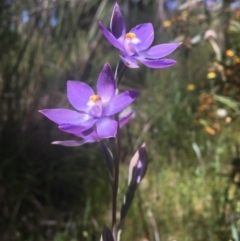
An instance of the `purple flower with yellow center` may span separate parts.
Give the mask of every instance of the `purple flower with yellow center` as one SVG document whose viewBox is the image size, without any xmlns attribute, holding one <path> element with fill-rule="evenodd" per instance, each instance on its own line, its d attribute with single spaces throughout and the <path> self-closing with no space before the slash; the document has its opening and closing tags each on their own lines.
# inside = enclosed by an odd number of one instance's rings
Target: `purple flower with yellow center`
<svg viewBox="0 0 240 241">
<path fill-rule="evenodd" d="M 76 110 L 62 109 L 46 109 L 38 111 L 54 122 L 58 124 L 59 129 L 65 132 L 73 134 L 83 139 L 79 141 L 72 140 L 64 141 L 56 141 L 52 144 L 59 144 L 67 146 L 77 146 L 86 143 L 90 143 L 98 141 L 104 138 L 108 138 L 115 137 L 117 132 L 118 123 L 114 118 L 114 115 L 121 111 L 135 100 L 138 95 L 138 92 L 132 90 L 124 92 L 116 96 L 116 84 L 110 65 L 106 62 L 98 78 L 96 87 L 97 91 L 96 95 L 91 87 L 83 82 L 77 81 L 67 81 L 67 91 L 68 99 L 71 104 Z M 131 117 L 131 112 L 130 114 L 122 118 L 119 122 L 120 127 L 126 123 Z"/>
<path fill-rule="evenodd" d="M 147 66 L 151 68 L 165 68 L 174 65 L 177 61 L 170 59 L 160 59 L 172 53 L 181 43 L 177 43 L 161 44 L 151 47 L 150 46 L 154 39 L 154 30 L 152 24 L 148 23 L 140 24 L 130 30 L 130 32 L 126 33 L 126 28 L 124 19 L 121 12 L 118 4 L 116 3 L 114 7 L 110 23 L 111 32 L 108 31 L 101 21 L 99 21 L 99 25 L 101 30 L 103 34 L 110 43 L 121 52 L 120 57 L 123 62 L 127 66 L 131 68 L 138 68 L 137 60 Z"/>
</svg>

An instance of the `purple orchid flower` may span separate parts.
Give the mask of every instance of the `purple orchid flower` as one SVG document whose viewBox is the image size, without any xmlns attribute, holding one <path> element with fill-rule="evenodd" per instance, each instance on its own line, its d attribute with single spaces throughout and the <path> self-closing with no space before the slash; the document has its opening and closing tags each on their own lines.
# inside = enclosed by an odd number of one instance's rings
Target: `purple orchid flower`
<svg viewBox="0 0 240 241">
<path fill-rule="evenodd" d="M 111 32 L 108 31 L 101 21 L 99 21 L 99 25 L 101 30 L 103 34 L 110 43 L 121 52 L 120 57 L 123 62 L 127 66 L 131 68 L 139 68 L 137 60 L 147 66 L 151 68 L 165 68 L 174 65 L 177 61 L 170 59 L 160 59 L 172 53 L 181 43 L 160 44 L 149 48 L 153 41 L 154 37 L 154 32 L 152 24 L 148 23 L 140 24 L 130 30 L 130 32 L 126 33 L 126 28 L 124 19 L 121 12 L 118 4 L 116 3 L 114 7 L 110 23 Z"/>
<path fill-rule="evenodd" d="M 59 145 L 67 146 L 71 146 L 73 147 L 82 145 L 86 143 L 92 143 L 97 142 L 101 139 L 98 135 L 95 126 L 94 126 L 88 130 L 84 131 L 81 133 L 76 133 L 75 135 L 81 138 L 83 140 L 72 140 L 60 141 L 56 141 L 52 142 L 52 144 Z M 133 111 L 131 112 L 119 119 L 119 125 L 120 129 L 122 127 L 130 121 L 134 113 Z"/>
<path fill-rule="evenodd" d="M 65 132 L 73 134 L 78 137 L 82 138 L 82 140 L 76 141 L 72 140 L 64 141 L 56 141 L 52 144 L 59 144 L 67 146 L 78 146 L 87 143 L 92 143 L 104 138 L 110 138 L 116 136 L 118 126 L 118 122 L 113 117 L 114 115 L 122 110 L 134 101 L 138 95 L 138 92 L 134 91 L 126 91 L 116 96 L 116 83 L 110 65 L 106 63 L 98 77 L 97 84 L 97 94 L 95 94 L 91 87 L 83 82 L 75 81 L 68 81 L 67 86 L 67 91 L 68 99 L 71 104 L 77 111 L 66 109 L 50 109 L 40 110 L 39 112 L 43 114 L 58 125 L 59 129 Z M 119 122 L 120 127 L 127 122 L 127 121 L 131 116 L 129 115 L 122 118 Z"/>
</svg>

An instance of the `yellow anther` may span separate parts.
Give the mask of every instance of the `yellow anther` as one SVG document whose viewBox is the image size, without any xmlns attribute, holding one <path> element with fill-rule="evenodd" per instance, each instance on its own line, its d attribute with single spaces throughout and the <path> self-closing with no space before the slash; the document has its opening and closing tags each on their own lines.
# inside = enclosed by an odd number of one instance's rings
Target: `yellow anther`
<svg viewBox="0 0 240 241">
<path fill-rule="evenodd" d="M 90 101 L 94 102 L 94 103 L 102 99 L 101 98 L 99 95 L 93 95 L 91 96 L 90 97 Z"/>
<path fill-rule="evenodd" d="M 135 34 L 131 32 L 130 32 L 126 34 L 125 35 L 125 40 L 127 38 L 131 39 L 135 39 L 136 38 L 136 34 Z"/>
</svg>

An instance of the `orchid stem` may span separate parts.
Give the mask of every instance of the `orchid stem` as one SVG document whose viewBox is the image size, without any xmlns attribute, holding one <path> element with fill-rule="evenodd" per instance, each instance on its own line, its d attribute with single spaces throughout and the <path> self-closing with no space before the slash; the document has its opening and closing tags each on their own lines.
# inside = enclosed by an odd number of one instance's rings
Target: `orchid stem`
<svg viewBox="0 0 240 241">
<path fill-rule="evenodd" d="M 117 239 L 117 227 L 116 222 L 117 204 L 118 187 L 119 181 L 119 169 L 121 150 L 121 144 L 120 129 L 118 125 L 118 129 L 116 139 L 116 156 L 114 164 L 115 165 L 114 174 L 113 191 L 112 210 L 112 231 L 114 239 L 114 241 L 118 240 Z"/>
<path fill-rule="evenodd" d="M 116 155 L 114 165 L 114 176 L 112 188 L 112 232 L 114 240 L 115 241 L 117 241 L 117 226 L 116 222 L 117 222 L 116 216 L 117 212 L 117 197 L 118 193 L 119 177 L 119 169 L 121 150 L 121 139 L 119 123 L 118 125 L 116 139 Z M 125 64 L 121 61 L 120 60 L 116 68 L 114 77 L 115 77 L 117 87 L 118 87 L 123 75 L 126 68 Z M 118 116 L 119 115 L 115 115 L 115 119 L 117 122 L 119 121 Z"/>
<path fill-rule="evenodd" d="M 116 85 L 118 86 L 121 80 L 126 69 L 126 65 L 120 60 L 116 68 L 114 77 L 116 81 Z"/>
</svg>

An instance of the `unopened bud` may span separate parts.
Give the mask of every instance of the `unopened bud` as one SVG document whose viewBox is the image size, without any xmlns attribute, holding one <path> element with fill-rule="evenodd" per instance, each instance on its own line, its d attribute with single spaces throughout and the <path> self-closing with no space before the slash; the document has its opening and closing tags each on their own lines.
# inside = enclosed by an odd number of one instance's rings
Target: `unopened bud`
<svg viewBox="0 0 240 241">
<path fill-rule="evenodd" d="M 146 143 L 143 143 L 139 150 L 135 153 L 130 162 L 129 169 L 128 183 L 130 187 L 135 188 L 136 188 L 143 178 L 147 170 L 148 162 L 148 156 L 146 148 Z"/>
</svg>

